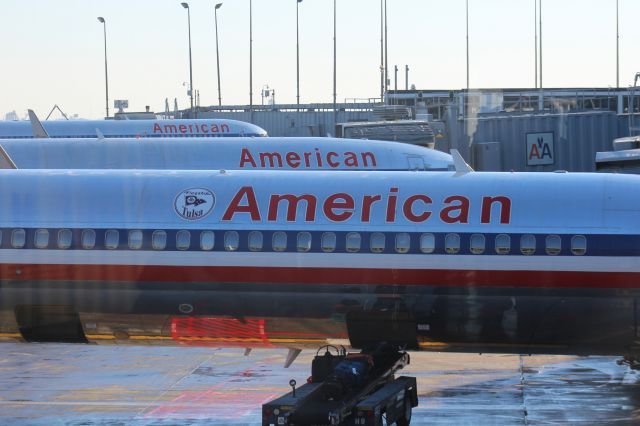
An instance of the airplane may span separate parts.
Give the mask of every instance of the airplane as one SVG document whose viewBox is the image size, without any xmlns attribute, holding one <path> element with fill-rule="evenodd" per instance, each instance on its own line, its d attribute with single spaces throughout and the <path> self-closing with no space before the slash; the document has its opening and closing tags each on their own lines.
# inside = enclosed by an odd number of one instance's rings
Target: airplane
<svg viewBox="0 0 640 426">
<path fill-rule="evenodd" d="M 229 347 L 284 347 L 291 351 L 340 343 L 361 349 L 383 342 L 410 350 L 539 354 L 622 355 L 633 361 L 638 355 L 640 279 L 640 177 L 632 175 L 566 173 L 517 173 L 457 171 L 418 173 L 391 171 L 263 171 L 227 170 L 199 171 L 144 170 L 0 170 L 0 341 L 68 342 Z"/>
<path fill-rule="evenodd" d="M 0 154 L 4 148 L 4 156 L 12 161 L 17 168 L 30 169 L 197 169 L 205 170 L 220 169 L 245 169 L 249 170 L 274 169 L 305 171 L 314 170 L 452 170 L 454 166 L 453 159 L 449 154 L 415 145 L 393 142 L 327 138 L 283 138 L 279 137 L 259 138 L 221 138 L 212 143 L 205 143 L 204 138 L 184 138 L 110 139 L 107 143 L 102 139 L 0 139 Z"/>
<path fill-rule="evenodd" d="M 157 120 L 70 120 L 40 121 L 32 110 L 29 110 L 30 121 L 0 121 L 0 139 L 27 139 L 37 137 L 66 138 L 95 138 L 101 136 L 107 138 L 148 138 L 189 137 L 262 137 L 267 136 L 267 132 L 263 129 L 250 123 L 235 120 L 219 119 Z"/>
</svg>

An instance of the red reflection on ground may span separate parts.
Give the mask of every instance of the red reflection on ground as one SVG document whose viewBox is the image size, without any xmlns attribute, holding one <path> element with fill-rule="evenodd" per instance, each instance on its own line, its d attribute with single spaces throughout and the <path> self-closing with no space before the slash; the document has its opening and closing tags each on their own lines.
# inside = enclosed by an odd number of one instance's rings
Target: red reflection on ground
<svg viewBox="0 0 640 426">
<path fill-rule="evenodd" d="M 187 345 L 202 346 L 243 347 L 273 347 L 265 330 L 265 319 L 250 319 L 240 320 L 232 318 L 198 317 L 173 317 L 171 323 L 171 331 L 173 339 Z"/>
</svg>

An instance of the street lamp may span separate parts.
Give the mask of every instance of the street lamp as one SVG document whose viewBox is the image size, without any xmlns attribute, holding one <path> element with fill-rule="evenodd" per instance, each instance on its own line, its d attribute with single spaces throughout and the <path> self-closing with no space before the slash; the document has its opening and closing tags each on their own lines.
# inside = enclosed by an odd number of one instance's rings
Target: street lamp
<svg viewBox="0 0 640 426">
<path fill-rule="evenodd" d="M 191 41 L 190 20 L 190 9 L 188 3 L 184 2 L 180 4 L 186 9 L 188 13 L 188 31 L 189 53 L 189 63 L 190 85 L 190 91 L 189 89 L 191 111 L 193 115 L 194 102 L 193 104 L 193 88 L 192 65 Z"/>
<path fill-rule="evenodd" d="M 249 0 L 249 52 L 250 56 L 249 61 L 249 82 L 250 90 L 249 94 L 250 106 L 250 122 L 253 123 L 253 93 L 252 86 L 253 88 L 252 70 L 253 66 L 252 43 L 253 42 L 252 35 L 252 0 Z"/>
<path fill-rule="evenodd" d="M 620 1 L 616 0 L 616 88 L 620 88 L 619 81 L 619 2 Z"/>
<path fill-rule="evenodd" d="M 337 105 L 336 101 L 337 97 L 336 88 L 337 76 L 336 41 L 336 0 L 334 0 L 333 9 L 333 52 L 333 98 L 334 114 L 337 119 Z"/>
<path fill-rule="evenodd" d="M 297 82 L 297 105 L 301 104 L 300 103 L 300 79 L 299 56 L 299 5 L 303 0 L 297 0 L 296 5 L 296 60 Z"/>
<path fill-rule="evenodd" d="M 222 6 L 222 2 L 215 5 L 214 13 L 215 19 L 216 48 L 217 73 L 218 94 L 219 104 L 221 107 L 221 90 L 220 77 L 219 54 L 218 35 L 217 14 L 217 10 Z"/>
<path fill-rule="evenodd" d="M 103 24 L 104 36 L 104 41 L 105 73 L 105 91 L 106 113 L 106 117 L 109 118 L 109 107 L 108 84 L 108 76 L 107 57 L 107 53 L 106 30 L 106 23 L 104 17 L 97 17 L 98 21 Z"/>
</svg>

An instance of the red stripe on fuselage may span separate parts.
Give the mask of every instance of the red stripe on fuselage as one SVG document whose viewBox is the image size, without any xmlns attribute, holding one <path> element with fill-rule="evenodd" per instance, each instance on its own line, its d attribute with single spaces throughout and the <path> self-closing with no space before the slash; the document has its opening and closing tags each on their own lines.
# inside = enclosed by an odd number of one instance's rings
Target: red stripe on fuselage
<svg viewBox="0 0 640 426">
<path fill-rule="evenodd" d="M 269 267 L 183 266 L 113 265 L 29 264 L 1 264 L 0 269 L 0 279 L 22 281 L 93 281 L 116 282 L 164 282 L 209 283 L 303 284 L 364 285 L 467 286 L 502 286 L 545 288 L 640 288 L 640 272 L 600 272 L 520 270 L 516 271 L 494 270 L 402 269 L 314 268 Z"/>
</svg>

